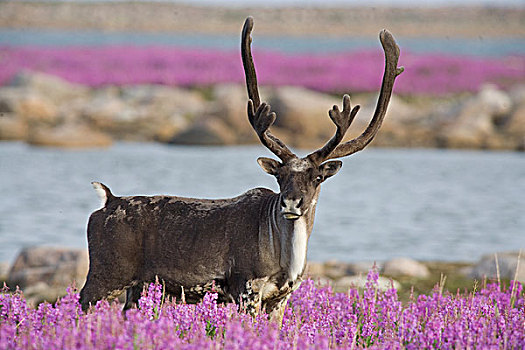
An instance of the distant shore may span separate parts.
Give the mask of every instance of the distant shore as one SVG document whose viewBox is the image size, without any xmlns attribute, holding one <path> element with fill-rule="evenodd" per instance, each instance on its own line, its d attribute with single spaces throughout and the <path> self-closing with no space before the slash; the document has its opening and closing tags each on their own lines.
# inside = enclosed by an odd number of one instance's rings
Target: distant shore
<svg viewBox="0 0 525 350">
<path fill-rule="evenodd" d="M 325 8 L 306 7 L 302 8 L 266 8 L 196 6 L 176 3 L 126 2 L 95 3 L 83 2 L 0 2 L 0 28 L 48 28 L 68 30 L 87 29 L 114 31 L 213 33 L 239 33 L 244 19 L 249 15 L 256 17 L 257 32 L 263 35 L 334 36 L 376 36 L 379 30 L 386 28 L 400 36 L 437 37 L 464 37 L 478 40 L 487 37 L 525 37 L 525 27 L 523 23 L 525 7 L 464 7 L 423 8 L 357 7 Z"/>
</svg>

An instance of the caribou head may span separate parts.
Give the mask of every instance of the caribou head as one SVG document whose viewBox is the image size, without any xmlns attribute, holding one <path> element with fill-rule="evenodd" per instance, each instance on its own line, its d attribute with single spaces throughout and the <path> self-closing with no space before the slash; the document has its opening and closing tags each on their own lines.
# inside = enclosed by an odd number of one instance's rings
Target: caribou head
<svg viewBox="0 0 525 350">
<path fill-rule="evenodd" d="M 346 133 L 360 108 L 359 104 L 352 108 L 349 95 L 344 94 L 342 112 L 336 104 L 328 113 L 330 118 L 336 127 L 335 135 L 320 149 L 302 158 L 298 157 L 280 140 L 271 133 L 269 129 L 276 119 L 276 114 L 272 112 L 269 104 L 260 102 L 256 74 L 251 51 L 251 34 L 253 27 L 253 17 L 248 17 L 245 22 L 242 33 L 241 50 L 246 79 L 246 84 L 249 98 L 247 112 L 250 123 L 262 143 L 281 160 L 280 162 L 269 158 L 259 158 L 258 162 L 264 171 L 276 177 L 280 188 L 280 206 L 283 217 L 289 220 L 295 220 L 308 213 L 313 203 L 314 207 L 319 193 L 319 186 L 323 181 L 337 173 L 342 166 L 342 162 L 338 160 L 328 160 L 344 157 L 359 151 L 366 147 L 372 140 L 377 133 L 383 121 L 392 92 L 394 82 L 396 77 L 404 71 L 403 67 L 397 67 L 399 55 L 399 49 L 393 37 L 386 29 L 380 33 L 380 38 L 385 54 L 385 70 L 379 98 L 377 104 L 374 115 L 367 129 L 357 138 L 341 144 Z"/>
</svg>

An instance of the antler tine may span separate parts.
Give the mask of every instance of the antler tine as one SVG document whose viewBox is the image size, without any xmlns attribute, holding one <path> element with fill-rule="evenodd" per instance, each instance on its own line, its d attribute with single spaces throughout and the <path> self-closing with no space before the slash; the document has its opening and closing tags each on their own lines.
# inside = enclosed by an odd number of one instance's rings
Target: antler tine
<svg viewBox="0 0 525 350">
<path fill-rule="evenodd" d="M 361 106 L 357 105 L 351 110 L 350 96 L 346 94 L 343 97 L 343 108 L 342 113 L 336 104 L 329 112 L 329 116 L 336 126 L 337 127 L 335 135 L 320 149 L 307 156 L 314 163 L 319 165 L 326 160 L 343 139 L 346 132 L 350 126 Z"/>
<path fill-rule="evenodd" d="M 379 37 L 385 54 L 385 69 L 383 79 L 379 96 L 375 111 L 372 119 L 365 131 L 358 137 L 345 143 L 338 145 L 333 152 L 329 155 L 327 159 L 331 159 L 344 157 L 359 151 L 366 147 L 370 143 L 377 133 L 384 119 L 391 96 L 396 77 L 404 71 L 403 67 L 397 67 L 400 51 L 393 36 L 388 30 L 384 29 L 380 33 Z"/>
<path fill-rule="evenodd" d="M 271 133 L 268 129 L 273 123 L 276 117 L 275 112 L 270 112 L 271 108 L 268 104 L 260 102 L 256 73 L 251 52 L 251 34 L 253 27 L 253 19 L 250 15 L 245 21 L 242 32 L 241 45 L 241 51 L 246 80 L 246 84 L 249 98 L 247 110 L 250 123 L 256 132 L 262 144 L 266 147 L 283 161 L 288 159 L 297 157 L 294 153 L 289 150 L 285 144 Z"/>
<path fill-rule="evenodd" d="M 256 109 L 260 106 L 260 99 L 258 89 L 256 73 L 251 52 L 251 43 L 252 41 L 251 34 L 253 27 L 253 17 L 250 16 L 246 18 L 243 28 L 242 33 L 241 51 L 244 70 L 245 71 L 246 83 L 249 99 L 253 101 L 253 104 Z"/>
</svg>

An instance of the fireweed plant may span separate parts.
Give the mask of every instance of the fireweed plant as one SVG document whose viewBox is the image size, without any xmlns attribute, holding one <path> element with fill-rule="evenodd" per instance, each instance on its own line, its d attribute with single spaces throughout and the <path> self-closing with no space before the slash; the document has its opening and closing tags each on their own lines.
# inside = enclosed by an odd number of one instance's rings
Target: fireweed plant
<svg viewBox="0 0 525 350">
<path fill-rule="evenodd" d="M 431 295 L 421 295 L 405 303 L 399 302 L 396 289 L 378 290 L 378 273 L 372 270 L 368 275 L 363 293 L 351 288 L 347 293 L 333 293 L 329 287 L 318 288 L 312 280 L 306 280 L 291 297 L 281 326 L 267 320 L 264 314 L 253 317 L 243 312 L 235 304 L 217 305 L 215 293 L 207 294 L 201 303 L 194 305 L 172 301 L 164 295 L 161 283 L 151 284 L 143 293 L 138 309 L 129 310 L 124 318 L 118 303 L 100 301 L 85 314 L 81 311 L 78 294 L 69 287 L 67 295 L 53 305 L 44 302 L 36 308 L 29 307 L 21 291 L 9 292 L 5 287 L 0 294 L 0 349 L 255 349 L 307 349 L 398 348 L 417 349 L 426 348 L 447 349 L 478 348 L 525 349 L 525 304 L 523 286 L 513 281 L 508 288 L 495 282 L 471 293 L 444 293 L 437 286 Z"/>
<path fill-rule="evenodd" d="M 104 46 L 98 47 L 18 47 L 0 46 L 0 85 L 6 84 L 18 73 L 24 70 L 38 71 L 58 76 L 68 81 L 94 87 L 113 85 L 152 84 L 176 85 L 184 87 L 207 86 L 219 83 L 245 83 L 238 52 L 204 49 L 187 49 L 168 47 Z M 376 92 L 380 86 L 382 73 L 378 68 L 383 66 L 383 55 L 379 50 L 310 55 L 304 54 L 285 54 L 274 52 L 257 52 L 257 70 L 262 85 L 277 86 L 294 85 L 328 93 L 355 92 Z M 484 83 L 491 83 L 507 90 L 525 81 L 525 55 L 513 55 L 499 58 L 434 54 L 415 54 L 403 51 L 398 64 L 407 67 L 402 79 L 396 82 L 396 93 L 422 95 L 443 95 L 466 92 L 477 92 Z"/>
</svg>

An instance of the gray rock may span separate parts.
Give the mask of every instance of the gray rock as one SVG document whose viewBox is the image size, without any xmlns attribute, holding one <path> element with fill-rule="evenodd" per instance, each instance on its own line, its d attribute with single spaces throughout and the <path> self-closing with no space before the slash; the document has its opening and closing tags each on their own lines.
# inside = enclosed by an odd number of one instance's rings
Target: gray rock
<svg viewBox="0 0 525 350">
<path fill-rule="evenodd" d="M 208 104 L 205 113 L 206 117 L 211 117 L 219 119 L 226 125 L 236 132 L 237 143 L 254 143 L 258 140 L 256 135 L 248 121 L 246 107 L 248 98 L 245 86 L 230 84 L 219 84 L 213 88 L 212 92 L 213 102 Z"/>
<path fill-rule="evenodd" d="M 326 262 L 325 262 L 323 270 L 324 270 L 324 276 L 328 277 L 328 278 L 336 280 L 346 275 L 352 274 L 347 263 L 345 263 L 335 260 L 331 260 Z"/>
<path fill-rule="evenodd" d="M 304 275 L 315 280 L 317 277 L 321 277 L 325 275 L 324 266 L 324 264 L 319 262 L 309 261 L 308 260 Z"/>
<path fill-rule="evenodd" d="M 166 119 L 161 121 L 157 128 L 155 132 L 154 139 L 160 142 L 168 142 L 171 140 L 179 133 L 190 128 L 191 124 L 190 118 L 186 115 L 182 114 L 174 113 Z"/>
<path fill-rule="evenodd" d="M 355 276 L 346 276 L 341 278 L 336 281 L 333 288 L 334 292 L 345 292 L 351 289 L 357 289 L 361 290 L 365 288 L 367 279 L 367 275 L 357 275 Z M 384 291 L 394 288 L 397 290 L 401 290 L 401 285 L 398 281 L 388 278 L 380 276 L 378 280 L 378 289 Z"/>
<path fill-rule="evenodd" d="M 405 258 L 402 257 L 389 260 L 384 264 L 382 271 L 384 275 L 395 277 L 404 276 L 420 278 L 425 278 L 429 277 L 430 273 L 427 267 L 423 264 L 410 258 Z"/>
<path fill-rule="evenodd" d="M 43 282 L 38 282 L 26 288 L 23 291 L 27 302 L 34 307 L 39 304 L 46 301 L 52 303 L 56 301 L 57 299 L 66 295 L 66 289 L 61 287 L 50 287 L 47 283 Z"/>
<path fill-rule="evenodd" d="M 163 85 L 136 85 L 132 86 L 125 86 L 120 89 L 120 96 L 124 102 L 133 105 L 156 105 L 157 107 L 166 106 L 169 110 L 176 109 L 182 109 L 196 112 L 202 110 L 203 97 L 196 91 L 182 88 Z"/>
<path fill-rule="evenodd" d="M 516 276 L 518 281 L 525 284 L 525 255 L 522 251 L 518 268 L 518 260 L 519 252 L 502 252 L 494 255 L 484 255 L 475 265 L 469 273 L 469 277 L 477 279 L 487 278 L 492 279 L 496 279 L 497 277 L 496 255 L 497 255 L 497 261 L 499 268 L 499 272 L 500 278 L 512 279 Z"/>
<path fill-rule="evenodd" d="M 89 88 L 82 85 L 71 83 L 56 76 L 38 72 L 24 71 L 24 72 L 17 74 L 14 79 L 10 82 L 9 86 L 23 89 L 31 91 L 45 97 L 58 104 L 78 98 L 84 98 L 90 92 Z"/>
<path fill-rule="evenodd" d="M 100 130 L 110 134 L 117 139 L 143 141 L 159 140 L 164 142 L 169 140 L 177 133 L 182 131 L 195 116 L 202 115 L 206 105 L 203 98 L 196 92 L 184 89 L 153 85 L 128 86 L 120 89 L 103 89 L 96 91 L 90 103 L 85 105 L 82 111 L 83 118 Z"/>
<path fill-rule="evenodd" d="M 4 113 L 0 112 L 0 140 L 26 140 L 28 133 L 28 129 L 29 129 L 27 121 L 23 120 L 22 118 L 18 118 L 16 114 L 12 113 Z"/>
<path fill-rule="evenodd" d="M 424 117 L 422 109 L 410 104 L 406 102 L 396 95 L 392 95 L 385 118 L 380 131 L 374 140 L 374 145 L 382 147 L 430 147 L 435 146 L 435 132 L 432 125 L 429 123 L 428 119 Z M 365 120 L 367 123 L 375 111 L 377 96 L 372 99 L 371 98 L 359 113 L 359 120 Z M 363 128 L 353 128 L 361 133 Z"/>
<path fill-rule="evenodd" d="M 335 103 L 341 107 L 341 99 L 324 94 L 298 87 L 285 86 L 276 88 L 274 93 L 269 102 L 278 116 L 275 123 L 276 127 L 284 129 L 290 132 L 287 139 L 282 140 L 291 146 L 302 147 L 318 147 L 332 136 L 335 130 L 335 126 L 329 118 L 328 112 Z"/>
<path fill-rule="evenodd" d="M 117 95 L 113 95 L 111 90 L 101 94 L 96 94 L 91 103 L 85 105 L 81 112 L 83 119 L 87 121 L 87 124 L 92 126 L 96 129 L 109 134 L 118 139 L 138 141 L 151 140 L 159 123 L 159 118 L 150 116 L 148 108 L 144 106 L 134 106 L 126 102 Z"/>
<path fill-rule="evenodd" d="M 10 270 L 8 276 L 8 284 L 13 287 L 17 285 L 23 289 L 41 282 L 45 283 L 51 287 L 65 288 L 75 282 L 77 287 L 83 285 L 88 269 L 88 255 L 86 250 L 77 249 L 46 247 L 24 248 L 17 257 Z"/>
<path fill-rule="evenodd" d="M 6 281 L 8 276 L 9 268 L 9 263 L 7 262 L 0 262 L 0 282 L 1 282 Z M 1 283 L 0 283 L 0 287 L 1 287 Z"/>
<path fill-rule="evenodd" d="M 112 139 L 106 134 L 92 129 L 85 125 L 71 124 L 67 124 L 54 128 L 40 128 L 30 133 L 28 137 L 27 142 L 33 145 L 44 146 L 67 148 L 80 148 L 103 147 L 109 147 L 112 143 Z"/>
<path fill-rule="evenodd" d="M 83 118 L 94 124 L 97 127 L 101 129 L 106 129 L 113 128 L 116 120 L 123 114 L 126 107 L 126 104 L 118 97 L 118 91 L 111 89 L 105 89 L 99 91 L 92 96 L 90 103 L 85 105 L 82 111 Z"/>
<path fill-rule="evenodd" d="M 523 85 L 518 85 L 512 88 L 509 92 L 509 96 L 513 104 L 514 105 L 525 104 L 525 84 Z"/>
<path fill-rule="evenodd" d="M 348 270 L 351 275 L 358 275 L 360 274 L 367 275 L 369 271 L 375 268 L 381 270 L 382 266 L 381 263 L 366 261 L 361 261 L 363 262 L 358 262 L 350 263 L 348 266 Z"/>
<path fill-rule="evenodd" d="M 6 87 L 2 87 L 0 95 L 0 113 L 11 113 L 31 124 L 42 124 L 53 125 L 58 123 L 58 105 L 47 96 L 26 88 Z"/>
<path fill-rule="evenodd" d="M 485 85 L 477 95 L 462 103 L 459 108 L 459 112 L 450 111 L 456 113 L 454 120 L 442 129 L 439 136 L 442 144 L 447 147 L 454 148 L 485 148 L 490 147 L 491 136 L 496 132 L 495 126 L 496 121 L 510 111 L 512 107 L 512 102 L 509 96 L 504 92 L 491 85 Z"/>
<path fill-rule="evenodd" d="M 222 121 L 218 119 L 211 119 L 206 119 L 194 124 L 187 129 L 174 136 L 169 142 L 173 144 L 190 145 L 228 145 L 235 144 L 237 139 L 234 131 Z"/>
<path fill-rule="evenodd" d="M 525 138 L 525 102 L 520 103 L 516 105 L 516 106 L 506 121 L 504 125 L 504 131 L 508 134 L 518 138 Z"/>
<path fill-rule="evenodd" d="M 138 85 L 132 86 L 122 87 L 120 92 L 119 97 L 123 103 L 132 108 L 137 108 L 141 109 L 153 120 L 161 120 L 166 119 L 174 115 L 186 115 L 194 118 L 203 114 L 206 109 L 206 102 L 199 91 L 161 85 Z"/>
</svg>

